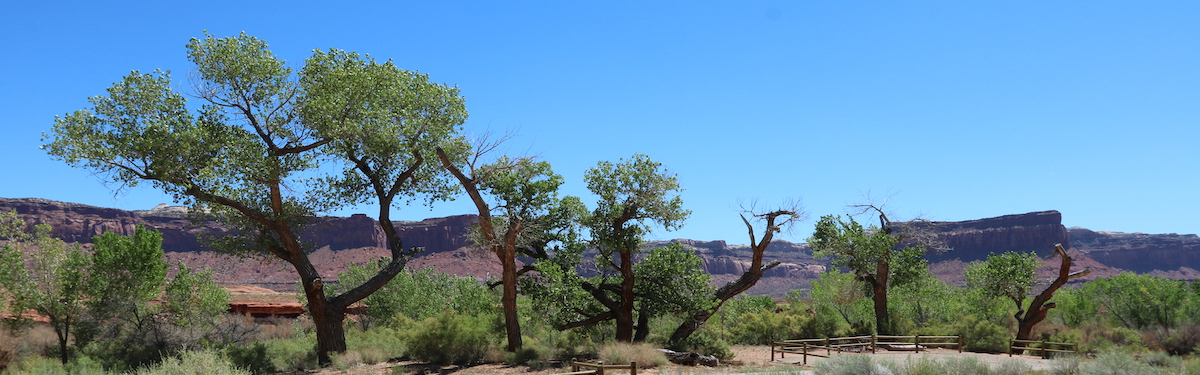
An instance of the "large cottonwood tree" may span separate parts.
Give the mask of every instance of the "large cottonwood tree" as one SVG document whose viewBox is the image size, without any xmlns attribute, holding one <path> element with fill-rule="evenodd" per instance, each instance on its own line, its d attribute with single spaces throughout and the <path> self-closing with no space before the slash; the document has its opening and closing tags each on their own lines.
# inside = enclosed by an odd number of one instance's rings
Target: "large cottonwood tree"
<svg viewBox="0 0 1200 375">
<path fill-rule="evenodd" d="M 107 90 L 107 94 L 90 98 L 91 107 L 58 117 L 44 149 L 73 166 L 89 169 L 124 187 L 144 182 L 224 221 L 235 234 L 213 242 L 214 248 L 245 253 L 268 254 L 288 262 L 298 273 L 316 329 L 320 362 L 330 363 L 329 353 L 346 350 L 343 322 L 346 307 L 374 292 L 399 272 L 418 249 L 405 249 L 388 215 L 396 204 L 420 196 L 440 198 L 452 188 L 432 156 L 435 146 L 461 153 L 465 148 L 456 133 L 467 115 L 457 88 L 430 82 L 427 76 L 398 68 L 390 61 L 382 63 L 356 53 L 337 50 L 315 51 L 298 75 L 268 49 L 265 41 L 243 34 L 238 36 L 193 38 L 187 45 L 188 57 L 196 66 L 190 85 L 202 104 L 190 109 L 184 96 L 175 91 L 168 72 L 132 73 Z M 366 202 L 379 204 L 379 222 L 392 253 L 390 263 L 363 284 L 336 295 L 327 295 L 321 276 L 308 258 L 308 248 L 299 238 L 307 221 L 321 211 Z"/>
</svg>

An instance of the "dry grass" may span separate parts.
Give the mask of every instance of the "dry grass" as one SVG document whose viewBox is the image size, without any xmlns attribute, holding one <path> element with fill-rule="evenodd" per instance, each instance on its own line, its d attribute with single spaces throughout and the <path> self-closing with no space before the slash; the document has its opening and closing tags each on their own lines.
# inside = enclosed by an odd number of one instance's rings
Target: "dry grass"
<svg viewBox="0 0 1200 375">
<path fill-rule="evenodd" d="M 613 343 L 600 348 L 599 353 L 600 359 L 606 364 L 612 364 L 617 365 L 632 362 L 636 362 L 639 368 L 652 368 L 668 364 L 669 363 L 663 353 L 653 346 L 645 343 Z"/>
</svg>

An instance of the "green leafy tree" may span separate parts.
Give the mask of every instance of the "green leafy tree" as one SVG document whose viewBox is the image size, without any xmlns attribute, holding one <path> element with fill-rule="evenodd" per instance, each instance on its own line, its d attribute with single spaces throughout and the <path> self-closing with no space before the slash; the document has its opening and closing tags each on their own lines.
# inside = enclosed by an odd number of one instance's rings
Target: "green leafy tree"
<svg viewBox="0 0 1200 375">
<path fill-rule="evenodd" d="M 808 294 L 808 300 L 820 311 L 835 312 L 844 322 L 850 326 L 854 334 L 869 333 L 872 324 L 871 305 L 864 292 L 864 284 L 856 279 L 856 275 L 849 273 L 842 273 L 835 268 L 818 276 L 818 279 L 811 283 L 811 288 Z"/>
<path fill-rule="evenodd" d="M 1013 316 L 1018 321 L 1018 330 L 1016 339 L 1023 340 L 1029 339 L 1034 326 L 1046 318 L 1050 309 L 1057 306 L 1049 301 L 1055 292 L 1070 279 L 1085 276 L 1089 271 L 1070 272 L 1072 259 L 1061 245 L 1056 244 L 1056 253 L 1062 260 L 1058 277 L 1031 301 L 1027 309 L 1022 303 L 1029 294 L 1034 281 L 1036 268 L 1041 264 L 1035 253 L 1024 254 L 1012 252 L 997 255 L 991 254 L 985 262 L 971 265 L 964 271 L 969 286 L 980 291 L 989 297 L 1001 297 L 1011 300 L 1016 305 L 1017 311 Z"/>
<path fill-rule="evenodd" d="M 915 246 L 896 249 L 897 245 L 901 243 L 901 234 L 893 235 L 893 225 L 882 213 L 879 218 L 884 227 L 864 227 L 852 217 L 847 221 L 842 220 L 840 216 L 826 215 L 819 220 L 812 236 L 807 241 L 817 257 L 830 259 L 834 266 L 847 268 L 856 275 L 856 279 L 866 284 L 874 305 L 875 323 L 876 330 L 881 333 L 891 333 L 892 329 L 888 313 L 888 290 L 890 286 L 904 284 L 917 278 L 920 269 L 926 267 L 926 262 L 922 259 L 923 246 Z"/>
<path fill-rule="evenodd" d="M 107 95 L 90 98 L 91 107 L 56 118 L 53 134 L 43 148 L 70 165 L 89 169 L 125 187 L 147 183 L 196 208 L 193 212 L 207 212 L 226 223 L 233 235 L 214 240 L 212 247 L 243 254 L 273 255 L 289 264 L 298 272 L 316 330 L 318 358 L 322 364 L 330 363 L 329 352 L 345 352 L 344 309 L 374 292 L 399 273 L 419 248 L 405 249 L 389 216 L 395 205 L 421 195 L 432 200 L 446 197 L 453 190 L 441 168 L 431 163 L 435 146 L 460 153 L 465 148 L 456 133 L 467 115 L 457 88 L 430 82 L 427 76 L 397 68 L 391 61 L 380 63 L 365 55 L 337 50 L 315 51 L 297 77 L 260 39 L 242 34 L 232 38 L 193 38 L 187 45 L 189 60 L 195 64 L 194 94 L 203 103 L 193 114 L 183 95 L 174 91 L 168 72 L 132 73 L 107 90 Z M 391 251 L 390 263 L 364 284 L 328 296 L 322 279 L 307 256 L 309 249 L 298 236 L 311 217 L 328 209 L 372 201 L 380 207 L 378 219 Z M 329 166 L 345 166 L 341 173 L 326 174 Z"/>
<path fill-rule="evenodd" d="M 897 308 L 903 315 L 911 318 L 918 328 L 922 328 L 938 322 L 947 322 L 953 319 L 957 313 L 953 287 L 937 278 L 928 268 L 923 267 L 919 270 L 919 276 L 911 282 L 899 285 L 894 288 L 892 294 L 893 300 L 897 302 Z"/>
<path fill-rule="evenodd" d="M 584 174 L 589 190 L 600 197 L 596 208 L 589 214 L 577 198 L 567 197 L 560 200 L 546 217 L 546 234 L 533 242 L 524 253 L 538 259 L 534 266 L 539 274 L 524 285 L 524 290 L 540 302 L 540 306 L 560 330 L 589 326 L 614 319 L 616 327 L 615 340 L 628 342 L 647 337 L 649 328 L 646 324 L 638 325 L 634 312 L 638 304 L 638 283 L 634 259 L 643 253 L 643 237 L 655 225 L 669 230 L 677 228 L 691 212 L 682 208 L 677 177 L 643 154 L 617 163 L 604 161 Z M 578 275 L 583 252 L 590 248 L 598 251 L 594 264 L 600 276 L 587 278 Z M 550 243 L 558 243 L 552 253 L 546 249 Z M 645 312 L 652 316 L 654 307 L 647 306 Z M 690 302 L 679 300 L 681 306 Z M 583 232 L 591 235 L 586 240 Z"/>
<path fill-rule="evenodd" d="M 1164 329 L 1173 328 L 1180 322 L 1189 295 L 1186 282 L 1147 275 L 1139 275 L 1129 272 L 1123 272 L 1115 276 L 1094 280 L 1085 286 L 1089 293 L 1105 310 L 1121 324 L 1130 329 L 1143 329 L 1157 327 Z"/>
<path fill-rule="evenodd" d="M 480 246 L 487 249 L 497 256 L 501 264 L 502 308 L 504 313 L 507 338 L 507 350 L 514 352 L 522 348 L 522 340 L 517 305 L 517 280 L 519 272 L 516 265 L 516 257 L 520 248 L 526 248 L 532 237 L 538 237 L 538 231 L 548 229 L 538 227 L 542 217 L 549 214 L 551 205 L 557 198 L 557 191 L 563 180 L 560 175 L 555 174 L 547 162 L 536 162 L 528 158 L 510 158 L 505 156 L 489 164 L 482 164 L 479 158 L 497 146 L 500 142 L 485 142 L 478 147 L 470 159 L 454 162 L 442 148 L 437 150 L 442 164 L 459 182 L 466 191 L 477 209 L 479 221 L 476 239 Z"/>
<path fill-rule="evenodd" d="M 640 252 L 644 235 L 655 225 L 671 230 L 681 226 L 691 212 L 682 208 L 682 200 L 676 193 L 681 190 L 676 176 L 661 168 L 661 164 L 654 162 L 644 155 L 636 154 L 632 158 L 618 163 L 603 161 L 585 173 L 588 190 L 600 197 L 596 207 L 584 221 L 584 225 L 590 230 L 592 238 L 591 244 L 601 252 L 600 265 L 618 270 L 620 279 L 620 293 L 609 303 L 605 303 L 616 323 L 615 340 L 623 342 L 633 341 L 635 293 L 636 278 L 633 265 L 634 255 Z M 590 293 L 598 297 L 604 287 L 588 287 Z"/>
<path fill-rule="evenodd" d="M 61 240 L 49 236 L 51 226 L 43 224 L 35 226 L 33 233 L 26 233 L 26 223 L 13 212 L 0 214 L 0 233 L 7 242 L 0 249 L 0 286 L 6 293 L 0 296 L 0 300 L 7 304 L 9 314 L 21 319 L 26 311 L 30 310 L 49 319 L 49 323 L 56 335 L 61 363 L 67 364 L 70 354 L 69 343 L 80 320 L 87 311 L 87 272 L 92 258 L 77 245 L 68 245 Z"/>
<path fill-rule="evenodd" d="M 368 311 L 364 323 L 369 325 L 394 323 L 401 316 L 417 321 L 435 317 L 447 311 L 453 311 L 461 314 L 474 316 L 495 313 L 496 295 L 474 279 L 454 277 L 426 268 L 415 271 L 402 272 L 373 294 L 362 301 Z M 339 284 L 358 285 L 378 273 L 379 269 L 386 266 L 389 260 L 381 259 L 374 262 L 361 265 L 353 264 L 348 265 L 347 270 L 339 273 Z"/>
</svg>

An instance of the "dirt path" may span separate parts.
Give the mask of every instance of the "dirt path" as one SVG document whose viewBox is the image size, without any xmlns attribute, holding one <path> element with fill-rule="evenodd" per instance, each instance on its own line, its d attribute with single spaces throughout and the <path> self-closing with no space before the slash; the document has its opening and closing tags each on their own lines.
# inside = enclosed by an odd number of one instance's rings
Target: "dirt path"
<svg viewBox="0 0 1200 375">
<path fill-rule="evenodd" d="M 799 365 L 802 360 L 800 355 L 790 354 L 780 360 L 777 353 L 776 361 L 771 362 L 770 346 L 734 346 L 730 348 L 736 357 L 719 367 L 693 367 L 670 365 L 652 369 L 639 370 L 637 374 L 658 375 L 740 374 L 751 373 L 758 375 L 774 373 L 811 374 L 812 366 L 826 359 L 815 357 L 809 357 L 807 366 Z M 501 364 L 489 364 L 466 367 L 445 366 L 441 367 L 406 362 L 356 366 L 342 370 L 326 369 L 311 374 L 316 375 L 393 375 L 393 367 L 405 366 L 408 374 L 439 374 L 472 375 L 492 374 L 507 375 L 548 375 L 564 373 L 569 370 L 560 368 L 534 371 L 522 366 L 509 366 Z M 1029 366 L 1034 370 L 1050 370 L 1053 366 L 1053 361 L 1031 356 L 1017 356 L 1009 357 L 1003 354 L 959 353 L 955 350 L 933 349 L 921 353 L 905 352 L 895 352 L 882 350 L 875 354 L 846 353 L 843 355 L 870 355 L 877 359 L 903 364 L 911 358 L 927 358 L 941 361 L 948 358 L 965 357 L 972 357 L 995 368 L 1008 361 L 1019 361 Z"/>
</svg>

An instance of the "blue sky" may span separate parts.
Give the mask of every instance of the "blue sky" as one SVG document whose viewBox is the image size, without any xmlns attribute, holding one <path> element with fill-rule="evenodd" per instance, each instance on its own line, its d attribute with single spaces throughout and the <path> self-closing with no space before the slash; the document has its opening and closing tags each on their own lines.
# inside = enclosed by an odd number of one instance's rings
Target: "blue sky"
<svg viewBox="0 0 1200 375">
<path fill-rule="evenodd" d="M 802 242 L 819 215 L 847 213 L 846 205 L 887 198 L 895 217 L 954 221 L 1044 210 L 1061 210 L 1065 225 L 1126 232 L 1200 233 L 1200 2 L 935 1 L 891 2 L 742 1 L 730 2 L 471 1 L 344 3 L 333 7 L 326 2 L 20 2 L 7 5 L 0 17 L 3 52 L 0 56 L 0 197 L 34 197 L 127 209 L 146 209 L 171 199 L 147 187 L 115 193 L 89 172 L 68 167 L 37 149 L 56 116 L 77 110 L 131 70 L 169 69 L 182 88 L 190 68 L 183 45 L 206 30 L 219 37 L 245 32 L 270 42 L 273 51 L 297 67 L 314 49 L 331 47 L 367 53 L 460 87 L 470 113 L 468 133 L 517 131 L 507 150 L 514 154 L 538 154 L 566 178 L 564 193 L 589 197 L 581 176 L 597 162 L 644 153 L 678 174 L 692 218 L 678 232 L 652 232 L 653 239 L 687 238 L 747 243 L 736 204 L 756 199 L 762 204 L 800 198 L 812 218 L 782 238 Z M 396 209 L 394 217 L 410 220 L 472 212 L 464 201 Z M 362 206 L 334 213 L 374 212 Z"/>
</svg>

